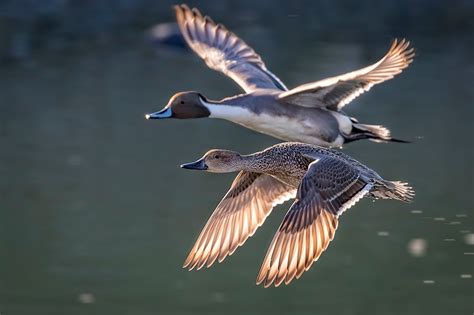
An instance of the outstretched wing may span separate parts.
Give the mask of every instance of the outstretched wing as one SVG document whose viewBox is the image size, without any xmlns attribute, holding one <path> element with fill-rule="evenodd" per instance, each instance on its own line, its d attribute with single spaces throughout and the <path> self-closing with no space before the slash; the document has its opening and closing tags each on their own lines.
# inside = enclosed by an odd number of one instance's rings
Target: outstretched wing
<svg viewBox="0 0 474 315">
<path fill-rule="evenodd" d="M 400 41 L 394 40 L 391 47 L 385 56 L 376 63 L 372 65 L 359 70 L 338 76 L 311 83 L 305 84 L 280 94 L 279 99 L 286 102 L 301 106 L 310 107 L 322 107 L 337 111 L 341 109 L 361 94 L 371 89 L 372 86 L 393 78 L 396 75 L 400 73 L 412 62 L 415 55 L 413 48 L 409 48 L 410 43 L 404 39 Z"/>
<path fill-rule="evenodd" d="M 194 246 L 191 250 L 185 262 L 183 267 L 191 270 L 195 268 L 199 269 L 206 265 L 211 266 L 217 258 L 220 263 L 228 255 L 232 254 L 238 246 L 242 245 L 256 230 L 264 221 L 274 206 L 294 197 L 296 190 L 268 175 L 250 172 L 241 171 L 235 179 L 230 189 L 214 211 L 198 238 Z"/>
<path fill-rule="evenodd" d="M 260 56 L 242 40 L 233 33 L 227 30 L 223 25 L 214 23 L 209 17 L 203 17 L 197 9 L 191 9 L 184 4 L 175 6 L 176 16 L 179 27 L 183 36 L 188 44 L 206 63 L 210 68 L 221 72 L 233 79 L 244 91 L 248 93 L 258 89 L 275 89 L 286 91 L 286 86 L 273 74 L 267 69 Z"/>
<path fill-rule="evenodd" d="M 325 157 L 311 163 L 298 189 L 296 200 L 290 208 L 272 241 L 262 265 L 257 280 L 257 284 L 264 283 L 265 288 L 274 283 L 277 287 L 284 281 L 287 285 L 294 277 L 299 278 L 305 270 L 309 269 L 313 262 L 317 260 L 333 238 L 338 225 L 338 216 L 368 193 L 372 186 L 361 176 L 357 170 L 350 165 L 336 158 Z"/>
</svg>

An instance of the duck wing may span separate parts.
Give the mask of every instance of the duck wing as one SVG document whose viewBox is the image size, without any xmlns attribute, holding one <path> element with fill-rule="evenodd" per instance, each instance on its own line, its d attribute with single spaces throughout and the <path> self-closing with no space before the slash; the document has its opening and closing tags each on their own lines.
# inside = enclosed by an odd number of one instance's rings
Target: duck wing
<svg viewBox="0 0 474 315">
<path fill-rule="evenodd" d="M 257 285 L 263 282 L 266 288 L 274 283 L 276 287 L 284 281 L 287 285 L 294 277 L 299 278 L 305 270 L 309 269 L 313 262 L 317 260 L 333 238 L 338 225 L 338 216 L 344 211 L 353 205 L 371 190 L 372 185 L 359 173 L 357 169 L 345 162 L 335 157 L 322 157 L 312 162 L 309 166 L 307 171 L 300 184 L 295 201 L 287 213 L 273 239 L 265 257 L 256 281 Z"/>
<path fill-rule="evenodd" d="M 210 68 L 221 72 L 232 79 L 247 93 L 260 89 L 275 89 L 286 91 L 286 86 L 273 74 L 267 69 L 260 56 L 242 40 L 233 33 L 227 30 L 223 25 L 214 23 L 209 17 L 203 17 L 197 9 L 191 9 L 184 4 L 175 6 L 176 16 L 178 24 L 182 34 L 190 48 L 200 56 Z"/>
<path fill-rule="evenodd" d="M 376 63 L 362 69 L 338 76 L 325 79 L 315 82 L 302 85 L 288 91 L 282 93 L 277 97 L 280 101 L 306 107 L 321 107 L 336 111 L 340 110 L 354 99 L 363 93 L 368 91 L 375 85 L 391 79 L 396 75 L 402 72 L 412 62 L 415 55 L 413 48 L 410 48 L 410 42 L 403 39 L 400 41 L 394 40 L 387 54 Z"/>
<path fill-rule="evenodd" d="M 294 197 L 296 193 L 295 189 L 268 175 L 250 172 L 241 171 L 233 182 L 230 189 L 214 211 L 202 231 L 184 263 L 183 267 L 191 270 L 195 268 L 199 269 L 206 265 L 210 267 L 217 258 L 220 263 L 228 255 L 230 255 L 249 238 L 264 221 L 274 206 Z"/>
</svg>

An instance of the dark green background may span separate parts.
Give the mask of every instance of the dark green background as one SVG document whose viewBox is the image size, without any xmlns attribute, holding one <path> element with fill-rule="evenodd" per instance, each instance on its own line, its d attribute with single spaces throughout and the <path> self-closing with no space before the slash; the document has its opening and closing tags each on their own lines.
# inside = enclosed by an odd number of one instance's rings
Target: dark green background
<svg viewBox="0 0 474 315">
<path fill-rule="evenodd" d="M 196 159 L 210 148 L 227 148 L 249 153 L 266 147 L 279 141 L 219 120 L 144 121 L 144 113 L 160 109 L 174 92 L 196 89 L 212 99 L 241 92 L 231 81 L 205 67 L 197 57 L 183 50 L 151 46 L 144 32 L 155 23 L 173 21 L 170 1 L 135 1 L 0 1 L 0 248 L 0 314 L 444 314 L 472 314 L 474 310 L 474 279 L 460 276 L 474 271 L 474 247 L 465 243 L 466 234 L 474 232 L 474 186 L 473 157 L 474 80 L 473 7 L 471 1 L 405 1 L 380 3 L 343 1 L 301 2 L 246 1 L 192 2 L 240 35 L 262 55 L 268 67 L 290 87 L 363 67 L 383 56 L 393 37 L 408 37 L 418 51 L 415 61 L 403 74 L 363 95 L 344 110 L 364 122 L 382 124 L 390 128 L 396 137 L 412 140 L 413 144 L 377 144 L 365 141 L 347 145 L 344 151 L 390 179 L 407 181 L 416 188 L 416 201 L 408 205 L 392 201 L 362 201 L 343 215 L 334 241 L 311 270 L 287 287 L 264 289 L 253 284 L 267 247 L 289 204 L 277 207 L 255 236 L 222 264 L 197 272 L 187 272 L 180 267 L 204 223 L 232 181 L 234 174 L 219 175 L 181 170 L 177 165 Z M 407 250 L 409 240 L 423 238 L 428 244 L 426 255 L 414 258 Z M 84 303 L 84 294 L 93 294 L 93 303 Z M 434 280 L 434 284 L 424 284 L 423 280 Z M 389 236 L 377 235 L 384 230 Z"/>
</svg>

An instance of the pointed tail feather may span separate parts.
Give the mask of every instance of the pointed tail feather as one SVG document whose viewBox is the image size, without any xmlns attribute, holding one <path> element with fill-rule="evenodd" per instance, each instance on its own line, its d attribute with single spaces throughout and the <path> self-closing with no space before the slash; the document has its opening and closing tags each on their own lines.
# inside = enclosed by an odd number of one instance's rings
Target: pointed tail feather
<svg viewBox="0 0 474 315">
<path fill-rule="evenodd" d="M 375 142 L 388 142 L 407 143 L 411 142 L 399 139 L 392 138 L 390 130 L 383 126 L 379 125 L 374 125 L 355 123 L 354 121 L 352 131 L 350 135 L 346 136 L 346 143 L 361 139 L 368 139 Z"/>
</svg>

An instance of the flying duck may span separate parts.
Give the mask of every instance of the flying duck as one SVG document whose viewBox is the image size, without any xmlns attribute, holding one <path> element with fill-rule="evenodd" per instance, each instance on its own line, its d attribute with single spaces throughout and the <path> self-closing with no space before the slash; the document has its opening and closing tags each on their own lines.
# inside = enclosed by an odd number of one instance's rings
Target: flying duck
<svg viewBox="0 0 474 315">
<path fill-rule="evenodd" d="M 216 173 L 239 172 L 228 191 L 210 217 L 184 263 L 184 268 L 193 269 L 200 269 L 204 266 L 210 267 L 217 259 L 220 263 L 247 240 L 265 220 L 274 206 L 290 199 L 295 199 L 274 237 L 270 245 L 257 278 L 257 285 L 263 282 L 264 286 L 287 284 L 294 278 L 298 278 L 317 260 L 333 238 L 338 224 L 339 216 L 363 197 L 368 196 L 375 198 L 392 199 L 408 202 L 414 195 L 413 189 L 403 182 L 385 180 L 374 171 L 340 151 L 308 144 L 287 142 L 275 145 L 257 153 L 246 155 L 226 150 L 210 150 L 200 160 L 180 166 L 186 169 L 203 170 Z"/>
<path fill-rule="evenodd" d="M 235 81 L 245 93 L 215 101 L 209 99 L 198 92 L 181 92 L 174 95 L 163 110 L 146 115 L 146 119 L 161 119 L 170 118 L 185 119 L 205 117 L 225 119 L 259 132 L 287 141 L 297 141 L 329 147 L 340 147 L 345 143 L 362 139 L 368 139 L 379 142 L 393 141 L 404 142 L 392 138 L 388 129 L 382 126 L 363 124 L 342 112 L 343 107 L 361 94 L 367 91 L 374 85 L 390 79 L 397 75 L 411 63 L 415 54 L 413 48 L 409 48 L 409 42 L 405 40 L 394 40 L 391 47 L 384 57 L 374 64 L 353 72 L 302 85 L 290 90 L 284 85 L 282 81 L 267 69 L 260 56 L 242 40 L 223 26 L 215 23 L 208 17 L 203 17 L 197 9 L 191 9 L 185 5 L 174 6 L 179 28 L 185 40 L 191 49 L 204 60 L 208 67 L 221 72 Z"/>
</svg>

